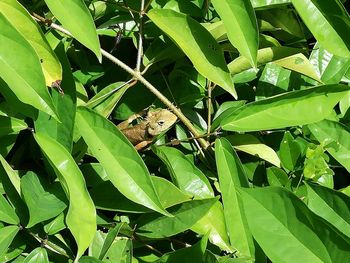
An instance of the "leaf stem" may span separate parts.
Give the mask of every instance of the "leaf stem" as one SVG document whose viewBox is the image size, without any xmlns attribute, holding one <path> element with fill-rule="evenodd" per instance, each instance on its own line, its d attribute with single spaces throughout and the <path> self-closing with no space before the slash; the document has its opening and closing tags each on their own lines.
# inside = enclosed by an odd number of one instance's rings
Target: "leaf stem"
<svg viewBox="0 0 350 263">
<path fill-rule="evenodd" d="M 139 72 L 140 72 L 141 62 L 143 54 L 143 22 L 144 12 L 145 0 L 141 0 L 141 4 L 139 16 L 139 34 L 138 45 L 137 54 L 136 71 Z"/>
</svg>

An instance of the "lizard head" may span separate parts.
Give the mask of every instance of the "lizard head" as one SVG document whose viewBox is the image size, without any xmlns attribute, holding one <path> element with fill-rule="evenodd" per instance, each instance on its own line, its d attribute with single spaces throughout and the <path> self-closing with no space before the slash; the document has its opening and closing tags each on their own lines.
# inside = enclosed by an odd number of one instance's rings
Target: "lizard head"
<svg viewBox="0 0 350 263">
<path fill-rule="evenodd" d="M 147 131 L 149 135 L 154 136 L 158 135 L 172 126 L 177 120 L 177 119 L 176 115 L 171 112 L 170 111 L 165 109 L 160 109 L 162 110 L 150 111 L 147 114 L 148 129 Z"/>
</svg>

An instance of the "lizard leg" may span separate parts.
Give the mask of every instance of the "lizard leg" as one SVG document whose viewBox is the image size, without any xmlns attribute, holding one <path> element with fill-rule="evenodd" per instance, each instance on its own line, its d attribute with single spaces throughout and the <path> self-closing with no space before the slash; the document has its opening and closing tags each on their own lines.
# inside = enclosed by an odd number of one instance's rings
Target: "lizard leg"
<svg viewBox="0 0 350 263">
<path fill-rule="evenodd" d="M 139 151 L 147 146 L 153 142 L 151 141 L 143 141 L 139 143 L 134 146 L 137 151 Z"/>
</svg>

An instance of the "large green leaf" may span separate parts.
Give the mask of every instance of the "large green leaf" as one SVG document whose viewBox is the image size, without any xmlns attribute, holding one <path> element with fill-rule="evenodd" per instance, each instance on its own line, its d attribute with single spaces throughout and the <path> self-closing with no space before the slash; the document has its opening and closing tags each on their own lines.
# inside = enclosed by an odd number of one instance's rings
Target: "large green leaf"
<svg viewBox="0 0 350 263">
<path fill-rule="evenodd" d="M 116 211 L 130 212 L 139 213 L 150 212 L 153 211 L 128 199 L 123 195 L 114 187 L 110 181 L 108 181 L 99 184 L 92 188 L 90 192 L 95 204 L 97 208 L 102 209 Z M 152 176 L 151 178 L 160 201 L 163 207 L 166 208 L 182 203 L 191 199 L 191 196 L 178 189 L 175 185 L 170 182 L 162 177 Z"/>
<path fill-rule="evenodd" d="M 148 170 L 142 159 L 128 139 L 119 131 L 115 125 L 94 111 L 84 107 L 78 107 L 76 120 L 77 126 L 86 143 L 89 147 L 92 153 L 99 161 L 104 168 L 107 174 L 109 179 L 120 192 L 129 199 L 136 203 L 141 204 L 153 210 L 169 216 L 162 206 L 150 177 Z"/>
<path fill-rule="evenodd" d="M 57 118 L 56 111 L 54 107 L 50 96 L 45 84 L 45 79 L 41 67 L 39 58 L 35 51 L 29 43 L 13 26 L 0 11 L 0 26 L 1 30 L 0 35 L 0 77 L 7 83 L 9 87 L 19 100 L 36 108 L 56 118 Z"/>
<path fill-rule="evenodd" d="M 235 46 L 242 55 L 249 60 L 252 67 L 257 67 L 257 54 L 259 43 L 259 35 L 257 23 L 254 11 L 252 5 L 250 1 L 242 0 L 238 0 L 234 1 L 230 0 L 211 0 L 212 4 L 224 23 L 229 41 Z"/>
<path fill-rule="evenodd" d="M 7 134 L 17 133 L 22 130 L 26 129 L 28 126 L 24 121 L 11 117 L 4 116 L 0 116 L 0 136 L 9 135 Z"/>
<path fill-rule="evenodd" d="M 182 204 L 169 208 L 169 212 L 175 216 L 171 217 L 163 216 L 154 213 L 150 214 L 146 214 L 140 218 L 137 224 L 138 227 L 136 231 L 138 235 L 150 238 L 162 238 L 171 236 L 179 233 L 189 229 L 200 219 L 206 214 L 207 214 L 211 207 L 217 202 L 217 198 L 211 198 L 209 199 L 195 200 L 182 203 Z"/>
<path fill-rule="evenodd" d="M 303 49 L 298 48 L 286 47 L 282 47 L 284 46 L 280 47 L 273 47 L 263 48 L 258 50 L 257 59 L 257 66 L 261 66 L 269 62 L 270 62 L 302 52 L 303 52 Z M 228 64 L 228 68 L 231 74 L 235 75 L 251 68 L 251 66 L 249 60 L 242 56 L 240 56 Z"/>
<path fill-rule="evenodd" d="M 36 133 L 35 138 L 40 147 L 54 169 L 63 188 L 64 189 L 69 200 L 69 206 L 66 218 L 66 223 L 77 243 L 78 247 L 76 261 L 80 258 L 93 239 L 96 229 L 96 214 L 95 207 L 87 190 L 84 178 L 82 174 L 74 160 L 67 150 L 59 143 L 57 141 L 46 135 L 41 133 Z"/>
<path fill-rule="evenodd" d="M 39 26 L 33 19 L 28 12 L 19 2 L 11 0 L 4 0 L 0 2 L 0 11 L 9 21 L 25 38 L 29 42 L 36 52 L 41 61 L 41 65 L 45 78 L 47 86 L 51 86 L 53 82 L 57 81 L 62 79 L 62 69 L 58 59 L 54 52 L 51 48 L 49 44 Z"/>
<path fill-rule="evenodd" d="M 3 195 L 0 194 L 0 221 L 10 224 L 17 224 L 19 223 L 19 219 L 15 212 L 15 211 L 8 202 Z"/>
<path fill-rule="evenodd" d="M 234 134 L 236 135 L 231 135 L 226 137 L 233 146 L 237 150 L 245 152 L 249 154 L 260 158 L 278 167 L 280 167 L 280 160 L 278 156 L 274 150 L 270 147 L 262 143 L 259 139 L 252 135 L 248 134 Z"/>
<path fill-rule="evenodd" d="M 106 87 L 103 89 L 86 103 L 86 107 L 93 109 L 97 112 L 106 117 L 108 117 L 111 113 L 116 105 L 119 101 L 129 86 L 128 83 L 122 82 L 118 82 L 111 84 Z"/>
<path fill-rule="evenodd" d="M 37 247 L 39 248 L 34 249 L 26 258 L 23 262 L 24 263 L 49 263 L 48 255 L 46 249 L 42 247 Z"/>
<path fill-rule="evenodd" d="M 193 263 L 195 258 L 197 262 L 204 262 L 203 259 L 204 254 L 206 250 L 208 238 L 208 235 L 204 235 L 200 241 L 190 247 L 188 247 L 177 250 L 173 252 L 167 253 L 160 258 L 159 260 L 155 261 L 155 263 L 179 263 L 177 262 L 186 263 Z"/>
<path fill-rule="evenodd" d="M 173 181 L 182 191 L 190 195 L 195 199 L 209 198 L 214 196 L 213 190 L 208 180 L 201 170 L 197 168 L 193 162 L 180 151 L 174 148 L 162 146 L 162 147 L 153 147 L 154 152 L 159 156 L 166 165 L 169 171 Z M 211 207 L 210 211 L 195 224 L 190 229 L 201 234 L 205 234 L 209 232 L 209 238 L 211 243 L 215 244 L 224 250 L 231 251 L 228 238 L 226 232 L 226 227 L 224 221 L 223 209 L 221 203 L 218 202 Z"/>
<path fill-rule="evenodd" d="M 175 148 L 162 146 L 163 147 L 153 147 L 154 152 L 159 156 L 166 165 L 174 183 L 179 189 L 195 198 L 209 198 L 214 196 L 213 191 L 208 180 L 205 176 L 185 154 Z"/>
<path fill-rule="evenodd" d="M 323 48 L 316 45 L 312 52 L 310 56 L 310 62 L 314 67 L 319 76 L 323 83 L 328 84 L 336 84 L 340 82 L 342 78 L 350 67 L 350 58 L 346 58 L 337 56 L 332 54 Z"/>
<path fill-rule="evenodd" d="M 253 258 L 255 257 L 254 252 L 254 245 L 253 238 L 249 230 L 247 222 L 245 218 L 242 205 L 238 200 L 238 194 L 235 187 L 249 187 L 248 179 L 244 171 L 242 164 L 229 141 L 224 138 L 215 140 L 215 152 L 220 188 L 222 196 L 224 208 L 225 221 L 230 239 L 231 245 L 237 249 L 239 254 Z"/>
<path fill-rule="evenodd" d="M 328 120 L 324 120 L 320 122 L 307 125 L 312 133 L 320 143 L 324 143 L 326 146 L 326 150 L 342 165 L 346 168 L 349 173 L 350 171 L 350 164 L 349 160 L 350 156 L 350 131 L 348 127 L 340 123 Z"/>
<path fill-rule="evenodd" d="M 307 184 L 307 204 L 311 211 L 323 218 L 338 229 L 342 233 L 349 237 L 350 237 L 350 198 L 346 195 L 340 192 L 324 187 L 311 184 Z"/>
<path fill-rule="evenodd" d="M 62 0 L 45 0 L 46 3 L 50 10 L 54 15 L 58 19 L 65 29 L 67 29 L 73 36 L 76 39 L 89 49 L 93 51 L 99 60 L 102 58 L 100 48 L 99 40 L 97 34 L 95 25 L 92 17 L 89 10 L 85 5 L 84 1 L 80 0 L 72 0 L 68 1 Z"/>
<path fill-rule="evenodd" d="M 265 187 L 252 189 L 242 188 L 239 190 L 244 207 L 245 214 L 251 231 L 255 239 L 272 262 L 289 262 L 294 263 L 296 258 L 301 262 L 343 262 L 344 259 L 349 257 L 350 251 L 350 247 L 349 240 L 310 211 L 304 203 L 296 196 L 284 188 L 278 187 Z"/>
<path fill-rule="evenodd" d="M 18 226 L 11 225 L 1 228 L 0 229 L 0 257 L 5 254 L 6 251 L 12 242 L 16 235 L 20 229 Z"/>
<path fill-rule="evenodd" d="M 292 1 L 290 0 L 250 0 L 254 8 L 260 8 L 265 7 L 270 8 L 274 6 L 275 5 L 288 4 Z"/>
<path fill-rule="evenodd" d="M 75 118 L 77 96 L 75 87 L 75 83 L 69 62 L 67 57 L 65 51 L 63 43 L 59 43 L 55 50 L 62 65 L 63 69 L 63 79 L 60 86 L 64 91 L 64 96 L 58 90 L 54 89 L 52 91 L 52 96 L 54 104 L 57 110 L 60 114 L 60 123 L 46 114 L 40 112 L 37 118 L 34 123 L 36 131 L 45 133 L 62 144 L 71 153 L 73 142 L 73 134 Z"/>
<path fill-rule="evenodd" d="M 30 217 L 27 226 L 29 228 L 40 222 L 50 219 L 58 215 L 67 207 L 65 203 L 60 200 L 59 196 L 56 196 L 54 192 L 54 187 L 50 187 L 48 190 L 48 186 L 43 183 L 35 173 L 31 172 L 27 172 L 21 179 L 21 191 L 24 199 L 29 210 Z"/>
<path fill-rule="evenodd" d="M 209 32 L 201 25 L 196 21 L 190 17 L 172 10 L 162 9 L 152 9 L 147 14 L 150 19 L 162 30 L 174 40 L 174 41 L 189 58 L 199 73 L 220 86 L 235 97 L 237 97 L 237 95 L 224 58 L 221 48 Z"/>
<path fill-rule="evenodd" d="M 348 13 L 342 4 L 337 0 L 291 0 L 294 6 L 304 22 L 322 47 L 334 54 L 343 57 L 350 57 L 350 36 L 348 33 L 350 30 L 350 21 Z"/>
<path fill-rule="evenodd" d="M 334 107 L 346 94 L 350 88 L 344 85 L 325 85 L 303 90 L 289 92 L 245 105 L 237 110 L 232 115 L 225 118 L 221 123 L 223 129 L 233 131 L 254 131 L 283 128 L 293 126 L 309 124 L 315 122 L 320 121 L 328 117 L 331 113 Z"/>
</svg>

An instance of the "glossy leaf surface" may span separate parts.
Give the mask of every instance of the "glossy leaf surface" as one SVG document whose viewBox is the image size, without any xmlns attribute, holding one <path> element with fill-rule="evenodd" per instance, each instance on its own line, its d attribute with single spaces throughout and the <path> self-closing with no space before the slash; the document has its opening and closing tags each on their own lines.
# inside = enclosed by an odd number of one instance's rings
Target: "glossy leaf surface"
<svg viewBox="0 0 350 263">
<path fill-rule="evenodd" d="M 245 218 L 242 204 L 238 200 L 238 194 L 235 187 L 249 187 L 248 179 L 244 171 L 242 164 L 229 141 L 224 138 L 215 140 L 215 154 L 218 172 L 221 193 L 223 201 L 225 220 L 232 246 L 237 249 L 239 254 L 247 256 L 254 257 L 254 247 L 253 238 L 249 230 L 247 222 Z"/>
<path fill-rule="evenodd" d="M 26 129 L 29 126 L 23 121 L 15 118 L 4 116 L 0 116 L 0 136 L 7 135 L 13 133 L 17 133 L 22 130 Z"/>
<path fill-rule="evenodd" d="M 59 196 L 55 195 L 54 191 L 54 187 L 49 187 L 52 189 L 45 190 L 49 188 L 46 184 L 46 189 L 44 188 L 44 184 L 40 181 L 37 175 L 32 172 L 29 172 L 21 178 L 21 191 L 24 199 L 29 210 L 30 218 L 27 227 L 31 227 L 38 223 L 52 218 L 58 215 L 67 207 L 65 203 L 60 200 Z"/>
<path fill-rule="evenodd" d="M 295 257 L 304 262 L 340 262 L 342 258 L 346 258 L 349 253 L 349 249 L 350 245 L 347 240 L 331 227 L 310 211 L 304 203 L 299 198 L 283 188 L 277 187 L 266 187 L 258 189 L 240 189 L 241 196 L 249 226 L 254 237 L 269 258 L 275 262 L 295 262 Z M 285 243 L 290 249 L 286 250 L 284 246 L 279 245 Z"/>
<path fill-rule="evenodd" d="M 101 55 L 100 46 L 94 23 L 88 8 L 87 8 L 83 0 L 73 0 L 69 1 L 59 0 L 45 0 L 45 2 L 51 11 L 64 27 L 66 29 L 80 42 L 85 46 L 94 52 L 98 59 L 101 60 Z M 66 11 L 69 10 L 69 12 Z M 79 19 L 76 18 L 79 17 Z"/>
<path fill-rule="evenodd" d="M 308 89 L 286 93 L 263 100 L 245 105 L 239 109 L 230 116 L 226 117 L 221 123 L 223 129 L 233 131 L 253 131 L 284 128 L 292 126 L 308 124 L 322 120 L 328 117 L 331 113 L 333 108 L 345 95 L 349 88 L 343 85 L 326 85 Z"/>
<path fill-rule="evenodd" d="M 109 179 L 120 192 L 129 199 L 136 203 L 141 204 L 155 211 L 168 215 L 161 204 L 152 182 L 147 168 L 135 149 L 123 134 L 119 131 L 115 125 L 97 113 L 84 107 L 79 107 L 77 113 L 77 123 L 80 132 L 93 154 L 99 161 L 104 168 L 107 174 Z"/>
<path fill-rule="evenodd" d="M 209 198 L 211 199 L 206 199 L 189 201 L 173 207 L 168 210 L 174 217 L 161 216 L 157 214 L 153 214 L 145 215 L 141 217 L 138 223 L 138 228 L 136 231 L 138 235 L 150 238 L 162 238 L 171 236 L 179 233 L 189 229 L 201 218 L 207 213 L 217 200 L 216 198 Z"/>
<path fill-rule="evenodd" d="M 1 29 L 0 36 L 0 76 L 7 84 L 20 101 L 29 104 L 37 109 L 47 113 L 52 116 L 57 118 L 56 111 L 54 107 L 50 96 L 45 84 L 45 79 L 43 74 L 38 56 L 27 40 L 20 34 L 6 18 L 3 14 L 0 13 L 0 25 Z"/>
<path fill-rule="evenodd" d="M 349 160 L 350 156 L 350 131 L 348 127 L 340 123 L 327 120 L 325 120 L 320 122 L 308 125 L 308 126 L 312 133 L 320 143 L 324 143 L 327 147 L 326 148 L 329 153 L 342 165 L 350 172 L 350 164 Z"/>
<path fill-rule="evenodd" d="M 19 228 L 20 227 L 11 225 L 9 226 L 8 226 L 0 228 L 0 256 L 4 255 L 6 251 L 15 237 L 19 230 Z"/>
<path fill-rule="evenodd" d="M 0 10 L 3 14 L 17 30 L 21 33 L 34 49 L 38 55 L 38 56 L 41 61 L 41 65 L 45 78 L 46 82 L 46 86 L 51 86 L 53 82 L 57 81 L 62 79 L 62 69 L 59 61 L 56 55 L 50 46 L 43 33 L 38 25 L 33 19 L 28 12 L 19 2 L 10 0 L 4 0 L 0 2 Z"/>
<path fill-rule="evenodd" d="M 240 0 L 233 1 L 229 0 L 211 0 L 212 4 L 224 23 L 227 33 L 228 38 L 232 44 L 236 47 L 243 56 L 249 60 L 252 67 L 257 67 L 257 55 L 259 40 L 259 35 L 257 23 L 254 11 L 252 5 L 250 1 Z"/>
<path fill-rule="evenodd" d="M 318 215 L 326 220 L 335 227 L 342 233 L 349 237 L 350 237 L 350 209 L 349 205 L 350 198 L 346 195 L 340 192 L 324 187 L 311 184 L 307 184 L 307 204 L 311 211 Z"/>
<path fill-rule="evenodd" d="M 220 86 L 236 98 L 237 96 L 235 89 L 227 68 L 221 48 L 206 29 L 193 19 L 185 15 L 172 10 L 160 9 L 152 9 L 147 14 L 150 19 L 162 30 L 173 39 L 173 40 L 189 58 L 194 65 L 198 72 Z"/>
<path fill-rule="evenodd" d="M 87 190 L 83 176 L 74 160 L 66 149 L 61 144 L 44 134 L 36 133 L 35 138 L 43 152 L 54 169 L 64 190 L 69 200 L 69 206 L 66 218 L 67 225 L 75 239 L 78 246 L 77 258 L 80 258 L 92 240 L 96 230 L 96 214 L 95 207 Z"/>
<path fill-rule="evenodd" d="M 33 250 L 32 251 L 26 258 L 23 262 L 24 263 L 49 263 L 48 255 L 46 249 L 40 247 Z"/>
<path fill-rule="evenodd" d="M 293 0 L 291 1 L 304 22 L 322 47 L 334 54 L 343 57 L 350 57 L 350 37 L 347 33 L 350 29 L 350 19 L 346 10 L 340 1 L 316 0 Z"/>
</svg>

